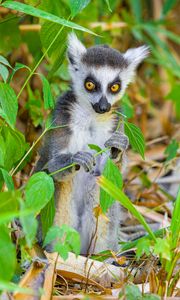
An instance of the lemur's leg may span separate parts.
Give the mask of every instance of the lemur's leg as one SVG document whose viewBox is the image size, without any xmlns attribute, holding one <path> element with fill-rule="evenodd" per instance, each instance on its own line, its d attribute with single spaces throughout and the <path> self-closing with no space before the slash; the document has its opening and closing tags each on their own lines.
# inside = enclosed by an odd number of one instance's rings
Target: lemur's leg
<svg viewBox="0 0 180 300">
<path fill-rule="evenodd" d="M 125 134 L 115 131 L 112 135 L 105 143 L 105 147 L 109 147 L 111 148 L 111 152 L 110 157 L 116 162 L 118 162 L 122 157 L 124 151 L 127 150 L 129 144 L 129 140 L 127 136 Z"/>
<path fill-rule="evenodd" d="M 75 173 L 82 166 L 86 172 L 90 172 L 95 164 L 95 159 L 91 153 L 82 151 L 80 151 L 75 154 L 74 155 L 70 153 L 66 154 L 61 154 L 57 156 L 52 159 L 44 166 L 43 170 L 48 170 L 49 173 L 53 173 L 59 170 L 60 171 L 52 175 L 55 180 L 55 181 L 59 182 L 69 180 Z M 75 165 L 71 167 L 61 171 L 60 170 L 74 163 Z"/>
</svg>

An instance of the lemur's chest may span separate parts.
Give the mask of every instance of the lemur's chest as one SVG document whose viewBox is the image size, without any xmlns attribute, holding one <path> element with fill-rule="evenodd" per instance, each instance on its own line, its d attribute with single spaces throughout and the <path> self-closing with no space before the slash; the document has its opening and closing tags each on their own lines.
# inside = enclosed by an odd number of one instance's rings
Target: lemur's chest
<svg viewBox="0 0 180 300">
<path fill-rule="evenodd" d="M 85 150 L 89 150 L 88 144 L 95 144 L 102 148 L 104 148 L 104 144 L 107 140 L 111 136 L 114 125 L 114 120 L 113 116 L 99 115 L 95 114 L 88 114 L 82 111 L 80 114 L 74 114 L 71 121 L 70 127 L 72 131 L 72 136 L 69 145 L 69 149 L 71 153 L 74 153 L 78 151 Z"/>
</svg>

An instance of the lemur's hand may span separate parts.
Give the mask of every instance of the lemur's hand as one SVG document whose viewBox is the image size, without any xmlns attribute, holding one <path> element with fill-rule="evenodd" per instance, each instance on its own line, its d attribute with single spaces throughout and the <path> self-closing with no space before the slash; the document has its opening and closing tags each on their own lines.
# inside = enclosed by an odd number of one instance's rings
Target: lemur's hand
<svg viewBox="0 0 180 300">
<path fill-rule="evenodd" d="M 72 158 L 73 162 L 77 164 L 77 168 L 76 169 L 81 166 L 83 167 L 86 172 L 88 172 L 92 170 L 95 165 L 95 159 L 93 155 L 90 152 L 80 151 L 75 154 L 74 154 Z"/>
<path fill-rule="evenodd" d="M 120 132 L 114 132 L 110 138 L 105 142 L 105 147 L 110 147 L 111 149 L 111 157 L 112 159 L 116 159 L 119 155 L 120 154 L 125 151 L 128 147 L 129 143 L 129 141 L 128 137 L 124 134 Z"/>
</svg>

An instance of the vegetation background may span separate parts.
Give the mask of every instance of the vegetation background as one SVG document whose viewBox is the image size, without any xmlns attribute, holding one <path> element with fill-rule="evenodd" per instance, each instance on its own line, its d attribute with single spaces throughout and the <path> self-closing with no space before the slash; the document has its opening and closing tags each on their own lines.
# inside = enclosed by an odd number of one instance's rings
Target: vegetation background
<svg viewBox="0 0 180 300">
<path fill-rule="evenodd" d="M 55 236 L 63 236 L 63 241 L 60 237 L 58 251 L 63 258 L 67 258 L 69 250 L 79 254 L 79 235 L 70 228 L 65 227 L 56 232 L 51 228 L 54 211 L 53 202 L 54 183 L 51 177 L 42 172 L 32 175 L 37 156 L 37 149 L 42 138 L 48 130 L 53 130 L 49 116 L 57 97 L 67 90 L 69 83 L 69 75 L 67 71 L 67 61 L 65 56 L 67 35 L 73 28 L 85 45 L 90 46 L 96 44 L 105 43 L 123 52 L 129 48 L 144 44 L 150 47 L 151 55 L 139 68 L 134 82 L 129 88 L 121 103 L 126 124 L 126 132 L 129 136 L 132 148 L 128 152 L 129 162 L 124 181 L 121 176 L 110 162 L 105 171 L 106 180 L 102 177 L 98 182 L 107 193 L 101 195 L 101 212 L 106 212 L 116 197 L 134 215 L 125 226 L 124 236 L 127 232 L 132 235 L 137 233 L 137 218 L 149 233 L 149 238 L 141 239 L 137 247 L 138 258 L 145 252 L 149 257 L 153 252 L 160 258 L 162 268 L 153 268 L 155 284 L 151 291 L 160 295 L 179 295 L 176 287 L 180 273 L 175 271 L 179 255 L 179 233 L 180 195 L 178 191 L 180 172 L 179 154 L 180 130 L 179 120 L 180 116 L 180 72 L 179 63 L 180 25 L 179 21 L 180 9 L 179 1 L 175 0 L 108 0 L 93 1 L 87 0 L 25 0 L 23 1 L 0 1 L 0 169 L 0 290 L 11 292 L 20 288 L 16 285 L 24 271 L 23 262 L 32 260 L 32 249 L 36 240 L 37 223 L 36 216 L 41 212 L 44 234 L 47 242 Z M 169 229 L 155 236 L 151 229 L 156 222 L 160 227 L 170 225 Z M 131 205 L 122 190 L 126 192 L 135 206 Z M 135 244 L 125 243 L 124 249 L 130 248 Z M 17 224 L 17 219 L 21 221 L 22 229 Z M 174 209 L 175 198 L 177 203 Z M 142 216 L 146 216 L 146 222 Z"/>
</svg>

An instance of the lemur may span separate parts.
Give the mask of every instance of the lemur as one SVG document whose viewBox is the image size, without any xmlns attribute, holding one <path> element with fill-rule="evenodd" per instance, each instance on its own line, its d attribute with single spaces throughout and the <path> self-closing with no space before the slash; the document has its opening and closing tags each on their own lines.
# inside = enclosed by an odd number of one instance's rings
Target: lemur
<svg viewBox="0 0 180 300">
<path fill-rule="evenodd" d="M 101 174 L 109 155 L 118 166 L 128 146 L 128 137 L 124 134 L 124 130 L 122 124 L 117 131 L 119 116 L 114 112 L 117 110 L 119 101 L 123 95 L 128 84 L 132 81 L 137 67 L 148 55 L 148 48 L 144 46 L 127 50 L 124 54 L 106 45 L 97 45 L 87 49 L 73 32 L 68 37 L 68 46 L 67 53 L 69 64 L 69 70 L 72 82 L 70 89 L 57 100 L 56 106 L 52 117 L 53 125 L 59 127 L 50 131 L 40 152 L 40 158 L 38 162 L 36 170 L 44 170 L 50 173 L 75 163 L 72 167 L 57 173 L 53 176 L 55 184 L 55 207 L 56 211 L 54 219 L 54 225 L 68 224 L 74 228 L 80 233 L 81 239 L 81 254 L 94 253 L 109 249 L 116 251 L 118 250 L 118 233 L 121 217 L 121 209 L 119 203 L 115 202 L 109 210 L 108 215 L 108 220 L 100 216 L 98 220 L 98 226 L 96 229 L 96 219 L 93 213 L 93 208 L 99 205 L 99 193 L 100 189 L 96 182 L 96 177 Z M 88 144 L 95 144 L 102 148 L 110 149 L 95 158 L 94 153 L 96 151 L 89 148 Z"/>
</svg>

